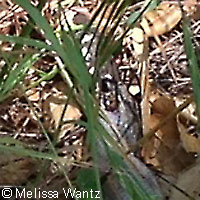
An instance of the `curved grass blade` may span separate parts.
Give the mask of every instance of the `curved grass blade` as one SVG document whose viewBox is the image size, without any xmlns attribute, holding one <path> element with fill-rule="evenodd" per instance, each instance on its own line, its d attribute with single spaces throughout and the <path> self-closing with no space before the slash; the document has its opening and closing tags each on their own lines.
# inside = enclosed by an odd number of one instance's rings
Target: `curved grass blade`
<svg viewBox="0 0 200 200">
<path fill-rule="evenodd" d="M 77 43 L 73 37 L 65 34 L 62 39 L 64 40 L 63 45 L 61 43 L 57 38 L 53 32 L 53 28 L 49 24 L 47 21 L 36 8 L 31 5 L 29 1 L 15 0 L 15 2 L 21 6 L 26 9 L 26 10 L 33 19 L 38 26 L 44 31 L 46 37 L 52 44 L 53 48 L 61 58 L 68 72 L 70 72 L 71 77 L 76 85 L 79 89 L 83 95 L 84 100 L 84 104 L 80 105 L 85 109 L 83 109 L 87 118 L 88 128 L 88 137 L 91 147 L 93 154 L 95 160 L 95 149 L 95 143 L 96 139 L 94 133 L 95 127 L 97 123 L 97 118 L 98 112 L 94 105 L 90 89 L 92 81 L 91 76 L 89 73 L 84 60 L 82 56 L 81 51 Z M 96 179 L 99 190 L 101 190 L 99 180 L 98 170 L 94 170 L 96 171 Z M 65 76 L 64 73 L 60 75 Z M 75 56 L 77 58 L 74 58 L 74 54 Z"/>
<path fill-rule="evenodd" d="M 107 35 L 108 35 L 108 38 L 103 41 L 100 47 L 99 53 L 100 51 L 100 53 L 97 66 L 101 66 L 114 54 L 119 51 L 122 47 L 122 41 L 126 34 L 130 29 L 131 28 L 133 28 L 140 18 L 145 11 L 151 7 L 155 6 L 155 5 L 157 2 L 157 0 L 153 0 L 153 1 L 150 0 L 144 5 L 141 11 L 136 14 L 135 13 L 134 19 L 131 20 L 131 24 L 128 26 L 124 32 L 121 37 L 116 40 L 116 37 L 114 33 L 120 21 L 121 15 L 119 14 L 123 14 L 125 8 L 126 8 L 133 2 L 129 1 L 126 1 L 122 2 L 120 6 L 116 9 L 118 9 L 113 18 L 112 23 L 116 23 L 113 26 L 113 27 Z M 128 25 L 130 23 L 129 21 Z"/>
<path fill-rule="evenodd" d="M 194 45 L 193 41 L 193 37 L 192 32 L 190 28 L 191 27 L 190 24 L 189 17 L 188 19 L 185 15 L 183 19 L 183 24 L 184 42 L 186 54 L 189 62 L 189 69 L 191 77 L 193 90 L 194 92 L 194 97 L 196 104 L 197 108 L 195 109 L 197 110 L 198 122 L 197 129 L 199 133 L 200 131 L 200 67 L 199 69 L 200 64 L 198 54 L 196 54 Z"/>
<path fill-rule="evenodd" d="M 2 137 L 0 141 L 0 151 L 7 153 L 8 152 L 13 153 L 20 156 L 27 156 L 35 158 L 51 160 L 54 160 L 56 158 L 53 154 L 49 153 L 45 153 L 30 149 L 27 145 L 22 142 L 13 138 L 7 137 Z"/>
<path fill-rule="evenodd" d="M 54 49 L 50 46 L 41 41 L 29 38 L 22 37 L 18 36 L 2 35 L 0 33 L 0 41 L 10 42 L 15 43 L 21 45 L 25 45 L 33 47 L 40 49 L 45 49 L 51 51 Z"/>
<path fill-rule="evenodd" d="M 63 47 L 54 33 L 53 29 L 47 21 L 41 14 L 38 9 L 31 5 L 32 4 L 28 1 L 18 0 L 14 0 L 15 2 L 24 8 L 35 22 L 45 33 L 45 37 L 52 43 L 52 47 L 58 54 L 62 59 L 70 72 L 76 79 L 77 80 L 79 80 L 81 86 L 86 88 L 87 89 L 90 87 L 91 83 L 91 78 L 86 67 L 85 68 L 85 64 L 81 62 L 81 65 L 75 65 L 77 64 L 73 57 L 71 57 L 72 53 L 73 50 L 77 50 L 77 47 L 73 38 L 68 39 L 67 49 L 64 49 Z M 85 80 L 82 82 L 83 79 L 80 79 L 80 77 L 85 77 L 88 81 L 86 82 Z M 82 56 L 81 54 L 80 52 L 80 56 Z M 81 68 L 81 73 L 80 71 Z"/>
<path fill-rule="evenodd" d="M 112 137 L 113 134 L 111 133 L 108 135 L 106 131 L 103 122 L 103 126 L 99 126 L 98 132 L 101 133 L 101 137 L 105 138 L 106 144 L 100 141 L 102 145 L 99 145 L 98 151 L 100 155 L 101 160 L 100 161 L 100 168 L 103 166 L 105 169 L 109 167 L 112 169 L 111 173 L 112 177 L 109 179 L 110 183 L 107 183 L 105 187 L 109 187 L 108 192 L 112 190 L 113 195 L 118 199 L 122 198 L 118 192 L 120 190 L 122 194 L 126 200 L 125 196 L 128 196 L 127 199 L 148 200 L 158 200 L 162 199 L 162 195 L 160 193 L 159 189 L 156 184 L 149 183 L 149 180 L 153 179 L 149 173 L 147 177 L 142 177 L 143 174 L 139 173 L 139 172 L 133 161 L 128 158 L 126 154 L 120 150 L 118 152 L 118 145 L 116 141 Z M 113 130 L 111 130 L 111 128 L 109 132 Z"/>
<path fill-rule="evenodd" d="M 160 2 L 159 0 L 152 0 L 154 1 L 149 1 L 144 8 L 140 11 L 133 12 L 129 17 L 127 23 L 130 27 L 131 28 L 133 28 L 134 27 L 136 22 L 141 18 L 144 13 L 152 10 L 157 7 Z"/>
<path fill-rule="evenodd" d="M 95 198 L 100 198 L 100 190 L 99 192 L 98 187 L 94 178 L 96 173 L 94 169 L 80 169 L 77 176 L 76 181 L 76 183 L 82 192 L 84 192 L 82 198 L 79 199 L 83 200 L 86 199 L 91 200 Z"/>
<path fill-rule="evenodd" d="M 22 81 L 26 73 L 40 57 L 40 54 L 34 54 L 32 55 L 26 55 L 24 59 L 20 62 L 16 68 L 8 72 L 7 76 L 3 79 L 0 80 L 0 87 L 1 85 L 0 92 L 0 102 L 4 100 L 14 87 Z"/>
</svg>

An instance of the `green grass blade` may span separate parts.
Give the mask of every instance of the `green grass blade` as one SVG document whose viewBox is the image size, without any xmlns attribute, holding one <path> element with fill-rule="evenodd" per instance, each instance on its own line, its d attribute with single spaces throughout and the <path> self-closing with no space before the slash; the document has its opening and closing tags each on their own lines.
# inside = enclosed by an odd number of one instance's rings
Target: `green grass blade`
<svg viewBox="0 0 200 200">
<path fill-rule="evenodd" d="M 11 91 L 16 85 L 20 83 L 24 77 L 29 68 L 32 67 L 35 62 L 39 59 L 40 55 L 41 54 L 34 54 L 32 55 L 26 55 L 24 59 L 20 62 L 16 68 L 10 71 L 5 79 L 6 80 L 2 79 L 0 81 L 0 87 L 1 85 L 0 92 L 0 102 L 4 100 L 7 96 L 10 91 L 11 93 Z"/>
<path fill-rule="evenodd" d="M 43 48 L 47 50 L 52 51 L 53 49 L 52 47 L 48 45 L 41 41 L 33 39 L 17 36 L 1 35 L 0 33 L 0 41 L 10 42 L 22 45 L 25 45 L 33 47 L 40 49 L 44 49 Z"/>
<path fill-rule="evenodd" d="M 91 82 L 91 78 L 89 75 L 87 68 L 85 68 L 85 65 L 77 66 L 74 62 L 73 58 L 71 56 L 70 51 L 71 53 L 71 48 L 75 47 L 76 48 L 73 40 L 69 41 L 68 40 L 67 46 L 68 44 L 67 49 L 65 49 L 63 47 L 56 36 L 55 35 L 53 29 L 47 21 L 41 14 L 38 9 L 31 5 L 32 4 L 28 1 L 18 0 L 14 0 L 15 2 L 21 6 L 28 12 L 31 17 L 40 28 L 44 31 L 45 35 L 46 38 L 51 41 L 53 49 L 55 50 L 62 59 L 69 70 L 74 77 L 78 80 L 80 79 L 80 76 L 84 77 L 88 80 L 87 84 L 86 81 L 82 82 L 81 83 L 82 78 L 80 81 L 80 85 L 81 85 L 84 87 L 88 87 L 88 84 L 89 86 Z M 79 73 L 79 68 L 83 68 L 81 70 L 82 73 Z M 69 52 L 70 56 L 68 56 L 68 54 Z"/>
<path fill-rule="evenodd" d="M 85 101 L 83 106 L 84 108 L 88 123 L 88 133 L 90 142 L 92 147 L 92 152 L 95 148 L 95 143 L 94 145 L 95 140 L 94 131 L 96 124 L 95 120 L 96 112 L 94 106 L 90 92 L 91 82 L 92 84 L 91 76 L 89 73 L 81 53 L 80 48 L 75 40 L 72 36 L 65 34 L 60 39 L 63 40 L 63 46 L 59 41 L 53 32 L 52 28 L 38 10 L 29 3 L 31 2 L 20 0 L 15 0 L 15 2 L 24 8 L 29 14 L 35 22 L 44 32 L 46 37 L 52 44 L 53 48 L 61 58 L 66 68 L 70 73 L 71 77 L 74 81 L 81 88 L 83 93 L 83 97 Z M 96 178 L 98 187 L 100 188 L 98 171 L 96 169 Z"/>
<path fill-rule="evenodd" d="M 14 153 L 16 155 L 22 156 L 26 156 L 35 158 L 51 160 L 55 160 L 56 158 L 53 154 L 49 153 L 38 152 L 38 151 L 33 150 L 25 148 L 22 146 L 17 145 L 15 146 L 11 146 L 0 144 L 0 151 L 3 152 L 8 153 L 6 152 Z"/>
<path fill-rule="evenodd" d="M 197 130 L 200 131 L 200 69 L 200 65 L 199 61 L 198 54 L 196 54 L 195 49 L 193 42 L 193 37 L 192 32 L 190 28 L 190 23 L 188 18 L 184 17 L 183 25 L 184 41 L 185 49 L 186 53 L 189 63 L 189 69 L 191 77 L 193 90 L 194 92 L 194 96 L 197 108 L 196 107 L 197 112 L 198 120 Z"/>
<path fill-rule="evenodd" d="M 141 18 L 143 14 L 156 8 L 160 2 L 159 0 L 155 0 L 147 2 L 146 6 L 140 11 L 136 11 L 132 13 L 129 17 L 127 21 L 127 24 L 131 27 L 129 28 L 133 28 L 134 27 L 136 22 Z"/>
<path fill-rule="evenodd" d="M 57 67 L 55 67 L 49 72 L 44 74 L 40 79 L 36 81 L 31 83 L 27 89 L 33 88 L 38 86 L 41 82 L 46 81 L 48 81 L 52 79 L 57 75 L 59 71 Z"/>
<path fill-rule="evenodd" d="M 131 15 L 127 22 L 128 27 L 127 28 L 127 29 L 121 37 L 116 41 L 115 36 L 112 34 L 115 32 L 113 32 L 116 28 L 114 25 L 114 30 L 111 29 L 110 33 L 106 34 L 108 35 L 106 39 L 104 39 L 104 40 L 100 47 L 99 54 L 100 54 L 99 57 L 97 67 L 100 67 L 106 63 L 109 58 L 111 58 L 112 55 L 117 53 L 118 52 L 122 49 L 122 41 L 124 37 L 130 28 L 133 28 L 143 14 L 145 12 L 149 9 L 153 9 L 158 4 L 158 0 L 150 0 L 145 4 L 143 9 L 140 12 L 134 13 Z M 124 1 L 119 9 L 118 13 L 123 13 L 124 9 L 128 6 L 129 6 L 131 2 L 129 1 Z M 116 15 L 116 19 L 118 17 L 120 17 Z"/>
<path fill-rule="evenodd" d="M 121 189 L 121 191 L 125 196 L 125 194 L 131 197 L 131 199 L 144 200 L 158 200 L 161 198 L 160 191 L 154 191 L 154 188 L 146 183 L 138 172 L 130 163 L 130 159 L 119 150 L 118 149 L 117 144 L 112 144 L 117 142 L 116 141 L 108 135 L 106 134 L 108 134 L 104 129 L 103 127 L 99 127 L 99 131 L 104 138 L 105 135 L 107 142 L 111 145 L 103 145 L 105 146 L 104 150 L 102 150 L 103 146 L 102 144 L 101 146 L 101 150 L 99 149 L 98 151 L 105 151 L 105 153 L 101 153 L 101 158 L 106 153 L 109 159 L 110 167 L 112 168 L 113 172 L 116 176 L 114 181 L 118 181 Z M 106 163 L 105 162 L 100 164 L 102 165 Z M 108 187 L 112 187 L 112 185 Z"/>
<path fill-rule="evenodd" d="M 96 173 L 94 169 L 83 169 L 79 170 L 76 180 L 76 184 L 77 184 L 81 191 L 87 191 L 89 195 L 88 195 L 87 199 L 93 200 L 96 195 L 96 192 L 94 191 L 98 191 L 98 187 L 94 178 L 95 177 L 95 173 Z M 87 196 L 80 198 L 80 199 L 84 200 L 86 197 Z M 91 195 L 90 191 L 93 191 L 93 195 Z M 97 196 L 100 197 L 100 194 Z"/>
<path fill-rule="evenodd" d="M 63 48 L 66 53 L 67 57 L 68 55 L 69 64 L 74 70 L 75 73 L 78 78 L 78 81 L 76 82 L 80 82 L 81 86 L 87 90 L 88 90 L 91 85 L 91 77 L 88 73 L 86 63 L 85 65 L 85 61 L 82 55 L 80 46 L 76 40 L 69 34 L 65 33 L 67 32 L 62 32 L 61 37 L 63 41 Z"/>
</svg>

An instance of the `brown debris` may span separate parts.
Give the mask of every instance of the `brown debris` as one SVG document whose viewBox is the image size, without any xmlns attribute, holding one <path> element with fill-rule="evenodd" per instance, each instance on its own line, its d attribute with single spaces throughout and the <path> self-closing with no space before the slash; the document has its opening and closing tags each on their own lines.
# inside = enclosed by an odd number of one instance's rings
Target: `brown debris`
<svg viewBox="0 0 200 200">
<path fill-rule="evenodd" d="M 176 118 L 172 118 L 171 120 L 167 121 L 167 123 L 158 130 L 153 138 L 145 143 L 142 150 L 142 155 L 146 163 L 153 165 L 157 169 L 162 171 L 163 173 L 176 176 L 179 173 L 184 169 L 193 163 L 195 159 L 194 159 L 193 155 L 186 152 L 182 145 L 179 132 L 177 126 Z M 175 105 L 172 99 L 163 96 L 153 102 L 152 109 L 152 114 L 149 123 L 151 129 L 155 126 L 171 112 L 175 109 Z"/>
</svg>

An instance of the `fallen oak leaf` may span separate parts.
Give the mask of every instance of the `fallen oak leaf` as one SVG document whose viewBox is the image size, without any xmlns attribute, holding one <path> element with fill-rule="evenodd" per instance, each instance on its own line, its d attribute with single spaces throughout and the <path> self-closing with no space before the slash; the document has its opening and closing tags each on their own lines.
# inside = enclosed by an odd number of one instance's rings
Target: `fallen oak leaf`
<svg viewBox="0 0 200 200">
<path fill-rule="evenodd" d="M 156 132 L 157 131 L 158 131 L 160 127 L 161 127 L 165 124 L 166 124 L 167 121 L 174 116 L 176 116 L 179 112 L 185 108 L 193 101 L 193 97 L 188 98 L 183 104 L 182 104 L 170 113 L 156 125 L 152 128 L 151 129 L 145 136 L 138 141 L 138 145 L 135 147 L 137 150 L 138 146 L 143 146 L 145 142 L 146 142 L 152 138 Z"/>
<path fill-rule="evenodd" d="M 186 133 L 183 130 L 180 134 L 180 138 L 182 142 L 184 148 L 187 152 L 191 152 L 200 154 L 200 138 L 196 138 L 196 137 Z"/>
<path fill-rule="evenodd" d="M 186 167 L 192 163 L 193 163 L 194 159 L 193 155 L 188 154 L 184 149 L 181 144 L 180 135 L 179 131 L 177 127 L 176 115 L 172 115 L 156 132 L 149 140 L 144 143 L 141 154 L 146 163 L 154 166 L 158 170 L 162 171 L 163 173 L 176 176 L 180 172 Z M 175 110 L 176 110 L 175 104 L 173 100 L 163 96 L 159 98 L 153 103 L 152 108 L 153 113 L 149 120 L 149 124 L 150 128 L 157 126 L 165 117 L 167 115 Z"/>
<path fill-rule="evenodd" d="M 177 124 L 180 134 L 180 138 L 183 146 L 186 151 L 186 152 L 199 153 L 200 153 L 200 138 L 195 136 L 195 134 L 193 134 L 195 131 L 194 127 L 198 126 L 197 125 L 197 119 L 195 115 L 195 106 L 191 104 L 189 106 L 177 116 Z"/>
</svg>

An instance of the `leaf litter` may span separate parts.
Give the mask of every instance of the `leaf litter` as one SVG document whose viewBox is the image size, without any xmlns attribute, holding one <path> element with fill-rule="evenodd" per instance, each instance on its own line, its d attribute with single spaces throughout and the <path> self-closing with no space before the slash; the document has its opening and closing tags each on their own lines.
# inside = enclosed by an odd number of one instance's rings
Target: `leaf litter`
<svg viewBox="0 0 200 200">
<path fill-rule="evenodd" d="M 172 179 L 163 190 L 171 200 L 176 199 L 187 199 L 191 197 L 195 199 L 199 199 L 198 186 L 199 170 L 197 157 L 199 152 L 199 138 L 195 131 L 196 123 L 195 106 L 192 102 L 188 107 L 176 114 L 157 130 L 152 137 L 143 144 L 138 156 L 144 163 L 157 173 Z M 29 100 L 33 105 L 39 114 L 39 118 L 47 129 L 52 140 L 56 139 L 57 143 L 55 144 L 64 165 L 72 180 L 76 177 L 79 166 L 87 167 L 92 165 L 86 140 L 86 130 L 77 123 L 77 120 L 84 119 L 82 111 L 77 103 L 67 98 L 71 95 L 69 90 L 64 83 L 60 81 L 61 77 L 58 73 L 52 80 L 39 83 L 37 87 L 29 90 L 27 94 Z M 168 115 L 174 111 L 180 103 L 179 98 L 183 103 L 185 98 L 191 95 L 192 91 L 189 73 L 187 69 L 188 63 L 184 52 L 182 38 L 181 25 L 178 25 L 176 29 L 160 37 L 166 50 L 168 61 L 157 51 L 157 47 L 153 38 L 150 38 L 149 75 L 149 107 L 151 111 L 148 124 L 151 129 L 158 125 Z M 2 137 L 5 135 L 13 137 L 21 141 L 25 141 L 27 145 L 34 149 L 38 149 L 43 152 L 48 151 L 48 143 L 41 132 L 41 128 L 38 122 L 20 89 L 16 89 L 11 95 L 8 100 L 1 104 L 0 123 L 0 129 Z M 26 180 L 31 181 L 31 177 L 37 174 L 41 170 L 36 161 L 28 158 L 16 158 L 6 160 L 5 164 L 1 164 L 2 184 L 23 184 Z M 23 27 L 28 21 L 26 12 L 17 7 L 13 12 L 15 5 L 9 0 L 5 6 L 5 1 L 1 1 L 2 7 L 0 25 L 1 34 L 20 35 Z M 136 80 L 141 78 L 138 74 L 138 66 L 135 59 L 131 54 L 129 49 L 124 47 L 118 56 L 113 62 L 117 63 L 117 69 L 120 80 L 128 89 L 135 84 L 140 90 L 140 86 Z M 73 2 L 65 7 L 67 13 L 74 16 L 68 20 L 75 20 L 71 23 L 83 24 L 87 24 L 96 7 L 98 1 L 88 0 L 81 4 Z M 40 71 L 47 73 L 52 69 L 52 63 L 56 63 L 54 55 L 49 54 L 34 65 L 35 69 L 27 75 L 24 81 L 27 86 L 33 81 L 39 80 L 41 75 Z M 60 189 L 63 184 L 63 177 L 59 176 L 56 163 L 42 162 L 49 170 L 40 174 L 45 178 L 41 185 L 43 188 L 58 188 L 56 183 L 60 182 Z M 57 13 L 54 11 L 58 8 L 55 0 L 53 0 L 47 3 L 43 11 L 52 25 L 58 30 L 59 24 Z M 192 28 L 196 44 L 199 44 L 198 16 L 196 14 L 192 19 Z M 1 51 L 10 51 L 11 47 L 6 43 L 1 43 Z M 136 100 L 140 103 L 140 92 L 135 92 L 132 102 Z M 33 37 L 43 37 L 41 33 L 35 32 Z M 7 179 L 8 173 L 11 174 L 12 179 Z M 174 67 L 168 68 L 167 63 L 169 63 Z M 184 190 L 188 196 L 179 191 Z M 173 185 L 176 186 L 182 190 L 177 190 Z M 6 156 L 2 155 L 4 161 Z M 186 113 L 185 111 L 191 109 Z M 166 190 L 170 191 L 168 194 Z"/>
</svg>

